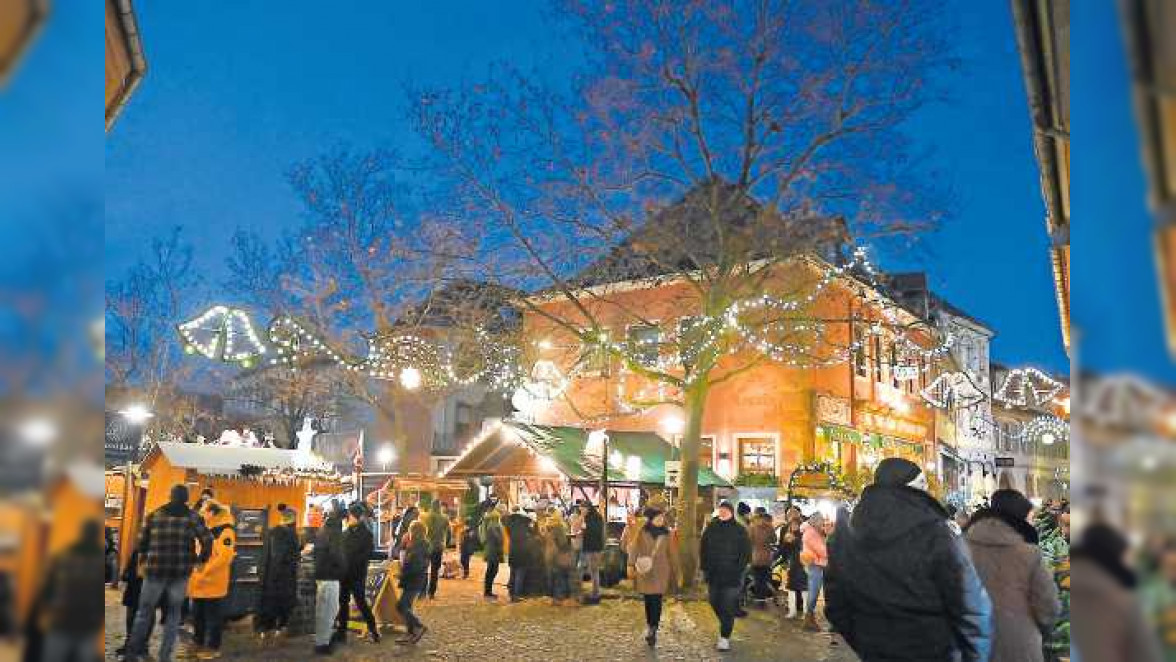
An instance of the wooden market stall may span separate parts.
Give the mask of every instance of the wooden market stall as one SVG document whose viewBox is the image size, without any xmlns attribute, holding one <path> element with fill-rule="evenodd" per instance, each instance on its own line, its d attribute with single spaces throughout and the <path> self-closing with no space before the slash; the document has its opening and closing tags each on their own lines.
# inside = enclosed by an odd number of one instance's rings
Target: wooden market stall
<svg viewBox="0 0 1176 662">
<path fill-rule="evenodd" d="M 265 533 L 268 527 L 279 523 L 278 504 L 284 504 L 302 515 L 309 503 L 322 496 L 340 495 L 353 489 L 351 478 L 340 475 L 331 464 L 314 454 L 295 450 L 177 443 L 160 443 L 148 452 L 139 469 L 136 489 L 141 490 L 142 508 L 135 524 L 135 537 L 144 515 L 166 504 L 172 487 L 181 483 L 188 487 L 191 500 L 195 501 L 205 488 L 212 489 L 215 499 L 231 508 L 237 522 L 237 555 L 234 565 L 233 603 L 229 610 L 231 615 L 248 610 L 254 604 L 253 593 L 257 590 L 258 570 Z"/>
<path fill-rule="evenodd" d="M 530 508 L 553 500 L 567 503 L 580 499 L 598 503 L 600 482 L 604 469 L 604 454 L 608 459 L 609 520 L 624 520 L 624 508 L 636 508 L 654 493 L 665 492 L 669 502 L 674 504 L 675 490 L 667 488 L 666 463 L 677 458 L 677 449 L 655 433 L 638 431 L 604 431 L 603 435 L 578 427 L 536 425 L 503 420 L 487 426 L 442 476 L 446 478 L 490 477 L 498 494 L 510 503 Z M 700 468 L 698 478 L 699 492 L 712 492 L 716 488 L 730 488 L 731 484 L 707 468 Z"/>
</svg>

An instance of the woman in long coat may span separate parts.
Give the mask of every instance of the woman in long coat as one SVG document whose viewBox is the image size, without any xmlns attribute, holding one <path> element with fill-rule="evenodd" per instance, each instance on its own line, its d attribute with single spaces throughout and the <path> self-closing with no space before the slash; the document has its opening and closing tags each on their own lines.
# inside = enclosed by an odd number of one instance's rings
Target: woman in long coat
<svg viewBox="0 0 1176 662">
<path fill-rule="evenodd" d="M 1005 489 L 992 494 L 990 509 L 980 510 L 968 525 L 965 535 L 977 572 L 992 601 L 994 628 L 992 662 L 1044 662 L 1043 634 L 1051 630 L 1060 612 L 1056 586 L 1044 563 L 1038 545 L 1038 534 L 1028 520 L 1033 505 L 1020 492 Z"/>
<path fill-rule="evenodd" d="M 634 589 L 644 597 L 647 628 L 644 637 L 647 644 L 651 647 L 655 646 L 664 596 L 678 585 L 678 564 L 675 541 L 666 525 L 665 512 L 658 507 L 648 507 L 645 512 L 645 525 L 635 532 L 627 550 L 630 565 L 634 567 Z M 646 557 L 652 561 L 650 567 L 643 573 L 642 562 Z"/>
<path fill-rule="evenodd" d="M 781 528 L 780 539 L 781 553 L 787 561 L 787 568 L 786 587 L 793 599 L 789 600 L 789 618 L 802 618 L 804 613 L 804 602 L 808 584 L 808 576 L 800 557 L 803 545 L 801 527 L 803 520 L 799 512 L 790 509 L 789 519 L 785 526 Z"/>
<path fill-rule="evenodd" d="M 277 634 L 286 628 L 291 613 L 297 604 L 297 576 L 300 559 L 300 547 L 296 531 L 297 513 L 285 508 L 281 513 L 281 524 L 270 529 L 266 536 L 263 560 L 260 571 L 261 589 L 257 625 L 259 636 L 263 639 Z"/>
</svg>

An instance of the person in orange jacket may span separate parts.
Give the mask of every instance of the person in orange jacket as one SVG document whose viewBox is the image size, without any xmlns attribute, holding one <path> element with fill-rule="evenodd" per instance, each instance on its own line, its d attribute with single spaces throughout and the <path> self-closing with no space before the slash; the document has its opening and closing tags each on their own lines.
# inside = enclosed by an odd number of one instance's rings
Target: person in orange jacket
<svg viewBox="0 0 1176 662">
<path fill-rule="evenodd" d="M 236 553 L 236 540 L 234 519 L 228 507 L 215 501 L 208 501 L 201 512 L 206 524 L 213 537 L 212 548 L 207 562 L 194 570 L 189 581 L 189 596 L 193 601 L 194 636 L 197 659 L 219 659 L 223 627 L 222 605 L 229 592 L 231 566 Z"/>
</svg>

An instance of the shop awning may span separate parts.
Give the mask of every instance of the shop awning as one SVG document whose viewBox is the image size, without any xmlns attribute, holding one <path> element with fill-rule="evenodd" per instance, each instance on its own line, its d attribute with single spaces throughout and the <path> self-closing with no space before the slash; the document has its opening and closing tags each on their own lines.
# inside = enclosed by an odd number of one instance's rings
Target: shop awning
<svg viewBox="0 0 1176 662">
<path fill-rule="evenodd" d="M 488 476 L 524 478 L 540 478 L 561 475 L 572 481 L 589 482 L 598 480 L 603 469 L 598 450 L 592 447 L 589 440 L 592 430 L 567 426 L 542 426 L 507 421 L 489 427 L 471 443 L 444 475 L 449 478 Z M 613 458 L 608 467 L 608 479 L 613 483 L 648 484 L 665 485 L 665 461 L 677 458 L 677 450 L 657 434 L 650 432 L 607 431 L 609 455 Z M 730 483 L 706 468 L 699 468 L 699 487 L 731 487 Z"/>
<path fill-rule="evenodd" d="M 178 443 L 158 443 L 143 462 L 146 466 L 154 454 L 160 454 L 171 466 L 181 469 L 192 470 L 201 475 L 235 477 L 259 477 L 278 474 L 293 477 L 339 482 L 342 478 L 329 463 L 314 453 L 305 454 L 295 450 Z"/>
</svg>

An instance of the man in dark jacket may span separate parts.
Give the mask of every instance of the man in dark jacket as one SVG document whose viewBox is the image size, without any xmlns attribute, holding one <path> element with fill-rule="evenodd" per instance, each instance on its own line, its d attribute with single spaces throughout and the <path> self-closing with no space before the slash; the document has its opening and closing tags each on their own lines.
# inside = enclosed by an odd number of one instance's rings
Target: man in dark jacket
<svg viewBox="0 0 1176 662">
<path fill-rule="evenodd" d="M 297 514 L 294 510 L 285 509 L 280 512 L 281 523 L 267 531 L 260 572 L 260 601 L 257 619 L 257 629 L 262 636 L 275 635 L 286 627 L 291 613 L 297 604 L 297 577 L 299 562 L 299 544 L 296 530 Z"/>
<path fill-rule="evenodd" d="M 969 558 L 963 541 L 949 529 L 947 511 L 923 490 L 926 480 L 917 464 L 904 459 L 888 458 L 877 466 L 874 484 L 866 488 L 847 526 L 842 519 L 831 543 L 826 589 L 826 615 L 833 626 L 865 662 L 982 662 L 990 658 L 992 605 Z"/>
<path fill-rule="evenodd" d="M 500 516 L 497 510 L 489 510 L 482 519 L 478 534 L 483 548 L 486 567 L 483 583 L 484 597 L 490 599 L 496 599 L 497 596 L 493 593 L 493 585 L 503 556 L 504 534 Z"/>
<path fill-rule="evenodd" d="M 363 503 L 352 503 L 348 510 L 347 527 L 343 534 L 343 543 L 346 571 L 340 587 L 339 611 L 336 626 L 336 639 L 341 641 L 345 640 L 350 614 L 350 605 L 353 598 L 356 603 L 368 628 L 368 638 L 375 643 L 379 643 L 380 637 L 375 619 L 366 597 L 366 586 L 369 564 L 375 546 L 374 537 L 367 523 L 366 510 Z"/>
<path fill-rule="evenodd" d="M 736 520 L 734 508 L 729 501 L 723 501 L 718 507 L 718 515 L 706 528 L 701 539 L 700 554 L 700 565 L 709 589 L 709 602 L 720 622 L 720 631 L 717 647 L 719 651 L 730 651 L 730 639 L 738 609 L 739 596 L 745 571 L 751 559 L 751 544 L 747 529 Z"/>
<path fill-rule="evenodd" d="M 178 484 L 171 488 L 169 503 L 149 515 L 140 533 L 137 548 L 144 567 L 143 580 L 138 609 L 127 649 L 127 659 L 133 661 L 146 654 L 147 640 L 156 608 L 162 600 L 166 609 L 166 619 L 159 659 L 170 661 L 179 629 L 181 606 L 186 596 L 188 581 L 194 566 L 207 560 L 211 552 L 213 538 L 200 515 L 188 507 L 189 492 L 186 486 Z M 201 551 L 198 559 L 196 549 L 198 541 Z"/>
<path fill-rule="evenodd" d="M 435 598 L 439 581 L 444 552 L 451 533 L 449 519 L 442 510 L 442 503 L 438 500 L 434 500 L 430 505 L 429 513 L 423 519 L 426 526 L 430 552 L 429 582 L 427 592 L 429 599 Z"/>
<path fill-rule="evenodd" d="M 325 519 L 315 539 L 313 555 L 316 587 L 315 653 L 321 655 L 330 654 L 335 620 L 338 612 L 341 583 L 346 577 L 346 561 L 342 538 L 342 516 L 336 504 Z"/>
<path fill-rule="evenodd" d="M 511 513 L 505 520 L 503 524 L 507 531 L 509 542 L 509 552 L 508 565 L 510 569 L 510 575 L 508 586 L 511 601 L 516 602 L 520 600 L 524 591 L 526 570 L 528 559 L 527 553 L 531 543 L 531 520 L 523 514 L 520 507 L 516 505 Z"/>
<path fill-rule="evenodd" d="M 584 519 L 584 524 L 581 559 L 584 568 L 589 573 L 592 583 L 591 593 L 585 599 L 585 604 L 600 604 L 600 585 L 601 559 L 605 543 L 604 521 L 595 505 L 589 502 L 584 502 L 581 506 L 581 512 Z M 577 578 L 577 586 L 581 578 L 580 574 Z"/>
</svg>

